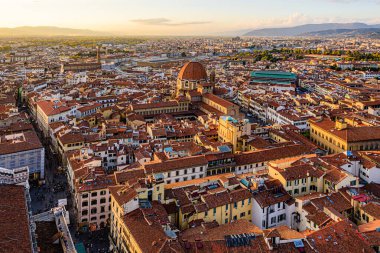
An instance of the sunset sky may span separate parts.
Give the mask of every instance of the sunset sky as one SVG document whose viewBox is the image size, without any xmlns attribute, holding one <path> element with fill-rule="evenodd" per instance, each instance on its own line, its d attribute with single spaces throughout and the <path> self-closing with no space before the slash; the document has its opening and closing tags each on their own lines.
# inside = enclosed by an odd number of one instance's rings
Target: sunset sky
<svg viewBox="0 0 380 253">
<path fill-rule="evenodd" d="M 59 0 L 0 0 L 1 5 L 0 27 L 33 26 L 55 26 L 73 28 L 90 29 L 98 31 L 103 31 L 119 35 L 209 35 L 244 29 L 270 27 L 281 27 L 297 25 L 308 23 L 337 22 L 363 22 L 371 24 L 380 23 L 380 0 L 240 0 Z"/>
</svg>

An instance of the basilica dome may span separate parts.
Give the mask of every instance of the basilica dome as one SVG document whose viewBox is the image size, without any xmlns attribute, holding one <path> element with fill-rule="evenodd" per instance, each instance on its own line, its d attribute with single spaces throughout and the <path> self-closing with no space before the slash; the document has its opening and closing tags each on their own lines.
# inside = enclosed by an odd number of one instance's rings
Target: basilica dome
<svg viewBox="0 0 380 253">
<path fill-rule="evenodd" d="M 207 73 L 204 67 L 201 63 L 197 62 L 189 62 L 185 64 L 181 69 L 178 76 L 178 79 L 182 80 L 197 81 L 203 80 L 207 80 Z"/>
</svg>

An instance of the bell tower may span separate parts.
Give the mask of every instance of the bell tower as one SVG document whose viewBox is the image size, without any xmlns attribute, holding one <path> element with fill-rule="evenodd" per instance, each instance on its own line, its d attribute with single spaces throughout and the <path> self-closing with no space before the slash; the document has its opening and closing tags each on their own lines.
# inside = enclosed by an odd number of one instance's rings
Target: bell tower
<svg viewBox="0 0 380 253">
<path fill-rule="evenodd" d="M 100 47 L 101 46 L 97 45 L 96 50 L 97 50 L 97 54 L 96 59 L 97 57 L 97 63 L 100 63 Z"/>
</svg>

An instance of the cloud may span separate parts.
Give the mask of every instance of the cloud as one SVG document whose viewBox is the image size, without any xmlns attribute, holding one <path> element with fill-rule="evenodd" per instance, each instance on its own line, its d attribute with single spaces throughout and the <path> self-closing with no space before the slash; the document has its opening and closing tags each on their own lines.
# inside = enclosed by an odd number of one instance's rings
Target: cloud
<svg viewBox="0 0 380 253">
<path fill-rule="evenodd" d="M 151 25 L 160 26 L 178 26 L 195 25 L 199 25 L 212 23 L 209 21 L 200 21 L 180 22 L 173 22 L 172 20 L 164 18 L 153 18 L 151 19 L 139 19 L 129 20 L 132 22 L 144 25 L 148 25 L 153 26 Z"/>
<path fill-rule="evenodd" d="M 251 23 L 250 28 L 259 29 L 263 28 L 282 27 L 289 27 L 306 24 L 332 23 L 346 23 L 359 22 L 363 22 L 371 24 L 375 23 L 379 23 L 377 18 L 375 19 L 358 19 L 342 17 L 318 17 L 306 15 L 302 13 L 295 12 L 285 17 L 279 17 L 256 20 Z M 327 0 L 330 1 L 346 1 L 344 0 Z"/>
<path fill-rule="evenodd" d="M 359 0 L 325 0 L 325 2 L 329 2 L 335 4 L 354 4 L 359 3 Z M 380 0 L 363 0 L 363 4 L 369 4 L 367 3 L 373 4 L 380 5 Z"/>
<path fill-rule="evenodd" d="M 253 28 L 259 28 L 280 27 L 287 27 L 301 24 L 312 23 L 322 23 L 327 21 L 326 19 L 320 18 L 311 17 L 302 13 L 295 12 L 286 17 L 280 17 L 266 18 L 254 21 L 251 26 Z"/>
<path fill-rule="evenodd" d="M 326 0 L 329 2 L 345 3 L 354 3 L 359 1 L 357 0 Z M 380 0 L 367 0 L 367 2 L 369 2 L 380 3 Z"/>
</svg>

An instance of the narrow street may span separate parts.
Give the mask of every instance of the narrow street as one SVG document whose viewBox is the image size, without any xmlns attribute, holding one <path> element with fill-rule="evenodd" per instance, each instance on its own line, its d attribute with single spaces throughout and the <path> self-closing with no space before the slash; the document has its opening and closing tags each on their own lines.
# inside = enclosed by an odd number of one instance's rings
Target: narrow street
<svg viewBox="0 0 380 253">
<path fill-rule="evenodd" d="M 58 154 L 53 153 L 49 141 L 43 137 L 43 134 L 35 123 L 33 123 L 34 128 L 41 142 L 45 149 L 45 183 L 41 185 L 31 184 L 30 193 L 32 201 L 31 205 L 33 214 L 36 214 L 50 210 L 53 207 L 57 206 L 59 199 L 67 199 L 67 204 L 66 208 L 69 212 L 71 225 L 69 227 L 74 243 L 83 243 L 87 252 L 90 253 L 102 253 L 108 252 L 109 245 L 108 236 L 108 228 L 92 232 L 89 231 L 78 233 L 77 228 L 72 195 L 69 189 L 66 174 L 63 170 L 59 170 L 60 164 Z"/>
<path fill-rule="evenodd" d="M 50 147 L 50 143 L 44 138 L 42 132 L 39 130 L 37 125 L 33 123 L 34 128 L 41 142 L 45 149 L 45 183 L 41 185 L 31 184 L 30 192 L 32 200 L 32 210 L 33 214 L 35 214 L 49 210 L 53 207 L 57 206 L 59 199 L 67 199 L 68 203 L 67 209 L 71 210 L 72 206 L 70 194 L 68 190 L 67 179 L 64 173 L 58 170 L 59 164 L 59 160 L 57 154 L 53 154 Z"/>
</svg>

